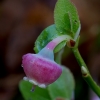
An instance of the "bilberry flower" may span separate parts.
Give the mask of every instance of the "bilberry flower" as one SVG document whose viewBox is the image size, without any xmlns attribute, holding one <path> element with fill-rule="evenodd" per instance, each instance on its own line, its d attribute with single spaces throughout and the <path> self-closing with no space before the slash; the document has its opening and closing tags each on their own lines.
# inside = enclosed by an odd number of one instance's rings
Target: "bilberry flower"
<svg viewBox="0 0 100 100">
<path fill-rule="evenodd" d="M 35 54 L 31 54 L 31 53 L 26 54 L 22 57 L 23 61 L 22 59 L 22 65 L 25 73 L 27 77 L 24 77 L 24 80 L 27 80 L 35 85 L 39 85 L 37 86 L 44 88 L 48 85 L 52 83 L 58 79 L 62 72 L 62 70 L 61 66 L 54 61 L 54 55 L 53 51 L 56 46 L 61 42 L 65 40 L 66 40 L 66 35 L 61 35 L 63 36 L 60 36 L 56 38 L 47 44 L 46 47 L 43 48 L 39 53 Z"/>
</svg>

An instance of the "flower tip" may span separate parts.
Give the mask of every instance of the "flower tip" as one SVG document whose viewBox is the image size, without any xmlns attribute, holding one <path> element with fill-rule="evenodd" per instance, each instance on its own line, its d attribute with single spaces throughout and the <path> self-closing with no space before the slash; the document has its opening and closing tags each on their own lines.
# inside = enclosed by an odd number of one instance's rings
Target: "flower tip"
<svg viewBox="0 0 100 100">
<path fill-rule="evenodd" d="M 33 90 L 36 86 L 36 85 L 42 88 L 46 88 L 47 86 L 48 85 L 39 83 L 33 79 L 29 79 L 28 77 L 23 77 L 23 80 L 28 81 L 33 84 L 34 84 L 31 90 L 32 92 Z"/>
</svg>

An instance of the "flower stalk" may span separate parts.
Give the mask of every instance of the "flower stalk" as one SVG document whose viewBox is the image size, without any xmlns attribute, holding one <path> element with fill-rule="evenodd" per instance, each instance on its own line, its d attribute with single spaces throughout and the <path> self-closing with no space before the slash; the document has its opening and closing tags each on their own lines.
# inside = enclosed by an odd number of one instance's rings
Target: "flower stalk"
<svg viewBox="0 0 100 100">
<path fill-rule="evenodd" d="M 79 52 L 77 47 L 73 48 L 72 47 L 72 52 L 73 52 L 75 57 L 81 68 L 82 75 L 84 79 L 93 91 L 100 97 L 100 88 L 96 83 L 91 76 L 87 67 Z"/>
</svg>

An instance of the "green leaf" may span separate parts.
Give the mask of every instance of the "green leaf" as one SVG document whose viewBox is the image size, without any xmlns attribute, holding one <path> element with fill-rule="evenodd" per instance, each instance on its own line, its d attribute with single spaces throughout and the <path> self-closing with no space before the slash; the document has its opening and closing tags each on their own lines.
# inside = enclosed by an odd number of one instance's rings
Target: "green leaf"
<svg viewBox="0 0 100 100">
<path fill-rule="evenodd" d="M 52 100 L 56 100 L 56 98 L 64 98 L 61 100 L 65 99 L 63 100 L 71 100 L 74 90 L 74 85 L 75 87 L 73 75 L 72 74 L 68 68 L 64 67 L 63 68 L 63 72 L 61 76 L 59 76 L 61 77 L 57 79 L 59 80 L 56 80 L 53 84 L 49 85 L 48 90 L 49 88 L 50 97 L 51 95 Z"/>
<path fill-rule="evenodd" d="M 48 92 L 47 88 L 45 89 L 37 87 L 35 88 L 34 92 L 32 92 L 30 91 L 32 87 L 32 84 L 27 81 L 22 80 L 19 85 L 20 90 L 25 100 L 51 100 L 50 96 Z"/>
<path fill-rule="evenodd" d="M 80 23 L 77 11 L 75 7 L 71 2 L 70 0 L 58 0 L 55 7 L 54 14 L 54 18 L 56 27 L 59 32 L 66 33 L 66 34 L 71 36 L 74 40 L 76 40 L 79 34 L 80 30 Z"/>
<path fill-rule="evenodd" d="M 55 38 L 61 35 L 66 35 L 66 34 L 61 32 L 61 33 L 57 31 L 55 25 L 52 25 L 48 27 L 42 31 L 42 32 L 38 37 L 35 43 L 35 48 L 34 49 L 37 54 L 42 48 L 43 48 L 51 41 Z M 58 44 L 54 50 L 54 52 L 57 52 L 61 49 L 66 45 L 66 41 L 61 42 L 59 45 Z M 68 38 L 68 39 L 72 37 L 67 36 Z"/>
</svg>

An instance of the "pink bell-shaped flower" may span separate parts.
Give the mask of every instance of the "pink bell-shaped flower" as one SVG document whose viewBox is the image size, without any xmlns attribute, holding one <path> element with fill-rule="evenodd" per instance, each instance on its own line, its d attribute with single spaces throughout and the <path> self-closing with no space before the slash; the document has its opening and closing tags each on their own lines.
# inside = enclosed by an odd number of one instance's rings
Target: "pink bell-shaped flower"
<svg viewBox="0 0 100 100">
<path fill-rule="evenodd" d="M 27 80 L 35 85 L 39 85 L 37 86 L 44 88 L 48 85 L 52 83 L 58 79 L 62 72 L 62 70 L 61 66 L 54 61 L 54 55 L 53 50 L 58 44 L 66 39 L 65 35 L 61 36 L 60 36 L 56 38 L 47 44 L 47 46 L 42 49 L 38 54 L 33 54 L 29 53 L 23 56 L 22 59 L 23 59 L 22 61 L 22 65 L 25 73 L 27 77 L 24 77 L 24 80 Z"/>
</svg>

